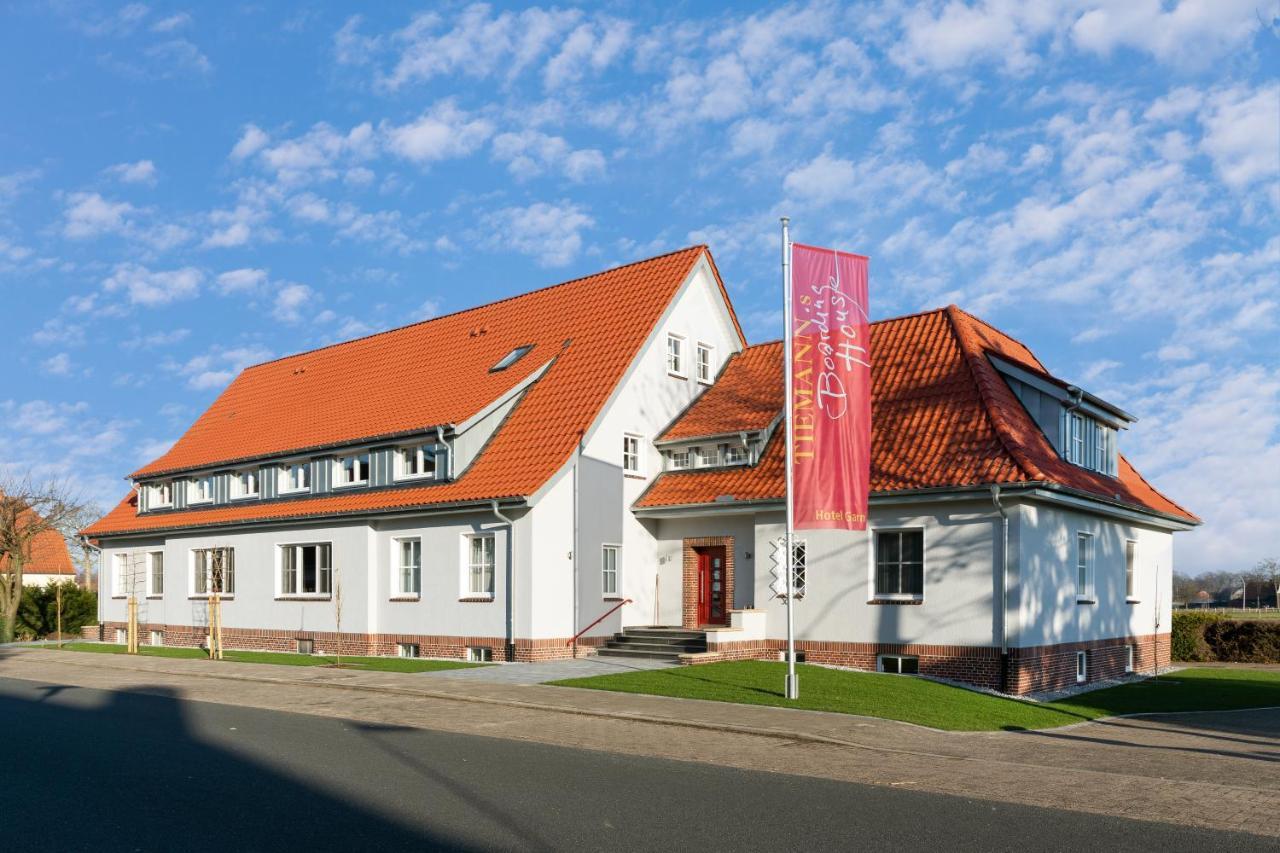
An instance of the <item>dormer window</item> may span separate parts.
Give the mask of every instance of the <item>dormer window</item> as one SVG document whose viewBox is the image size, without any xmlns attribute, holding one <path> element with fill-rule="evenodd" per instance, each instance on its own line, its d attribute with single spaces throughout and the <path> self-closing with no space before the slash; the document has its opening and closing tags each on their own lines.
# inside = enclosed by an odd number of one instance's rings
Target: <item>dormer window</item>
<svg viewBox="0 0 1280 853">
<path fill-rule="evenodd" d="M 688 449 L 673 451 L 670 455 L 670 464 L 672 469 L 686 469 L 690 467 L 690 453 Z"/>
<path fill-rule="evenodd" d="M 231 498 L 236 499 L 243 499 L 257 497 L 259 493 L 258 469 L 246 469 L 234 473 L 231 480 L 232 488 Z"/>
<path fill-rule="evenodd" d="M 202 503 L 211 502 L 214 497 L 214 480 L 212 476 L 201 476 L 189 482 L 188 487 L 188 503 Z"/>
<path fill-rule="evenodd" d="M 1064 431 L 1064 456 L 1068 462 L 1114 477 L 1117 471 L 1116 446 L 1116 430 L 1079 412 L 1069 412 L 1065 418 Z"/>
<path fill-rule="evenodd" d="M 286 463 L 281 467 L 279 489 L 281 493 L 292 493 L 310 491 L 310 461 L 303 460 L 294 462 Z"/>
<path fill-rule="evenodd" d="M 717 465 L 719 460 L 719 455 L 717 449 L 713 447 L 702 446 L 694 449 L 696 455 L 698 467 L 711 467 Z"/>
<path fill-rule="evenodd" d="M 746 460 L 746 453 L 745 448 L 740 445 L 732 444 L 721 445 L 721 455 L 724 464 L 729 465 L 743 464 Z"/>
<path fill-rule="evenodd" d="M 426 444 L 417 446 L 400 448 L 398 452 L 399 477 L 404 479 L 421 478 L 432 478 L 436 476 L 436 453 L 434 444 Z"/>
<path fill-rule="evenodd" d="M 173 486 L 172 482 L 167 481 L 149 486 L 149 492 L 148 509 L 160 508 L 173 506 Z"/>
<path fill-rule="evenodd" d="M 533 349 L 533 344 L 516 347 L 510 352 L 495 364 L 490 370 L 490 372 L 496 372 L 504 370 L 512 366 Z"/>
<path fill-rule="evenodd" d="M 360 453 L 338 458 L 338 486 L 348 486 L 359 485 L 367 483 L 369 478 L 370 458 L 368 453 Z"/>
</svg>

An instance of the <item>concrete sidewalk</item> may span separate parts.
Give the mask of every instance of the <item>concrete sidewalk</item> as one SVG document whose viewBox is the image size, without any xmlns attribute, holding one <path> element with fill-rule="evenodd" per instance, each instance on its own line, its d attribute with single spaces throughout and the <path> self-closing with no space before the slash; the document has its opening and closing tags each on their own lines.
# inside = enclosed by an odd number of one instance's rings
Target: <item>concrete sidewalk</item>
<svg viewBox="0 0 1280 853">
<path fill-rule="evenodd" d="M 947 733 L 891 721 L 826 713 L 451 677 L 109 655 L 8 648 L 0 650 L 0 675 L 66 685 L 174 694 L 191 699 L 421 728 L 485 735 L 874 784 L 902 786 L 977 799 L 1010 802 L 1280 836 L 1280 710 L 1200 714 L 1103 721 L 1041 732 Z"/>
</svg>

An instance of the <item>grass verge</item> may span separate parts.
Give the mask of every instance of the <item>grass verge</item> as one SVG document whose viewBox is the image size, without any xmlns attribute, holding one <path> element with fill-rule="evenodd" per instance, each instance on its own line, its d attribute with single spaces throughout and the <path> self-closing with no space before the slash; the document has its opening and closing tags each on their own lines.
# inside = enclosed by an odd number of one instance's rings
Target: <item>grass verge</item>
<svg viewBox="0 0 1280 853">
<path fill-rule="evenodd" d="M 797 667 L 800 677 L 800 699 L 790 703 L 782 694 L 785 664 L 765 661 L 738 661 L 554 681 L 552 685 L 835 712 L 898 720 L 945 730 L 966 731 L 1046 729 L 1113 715 L 1158 712 L 1224 710 L 1280 706 L 1280 673 L 1255 670 L 1189 669 L 1145 681 L 1104 688 L 1054 703 L 1036 703 L 1004 698 L 918 678 L 839 670 L 803 665 Z"/>
<path fill-rule="evenodd" d="M 486 665 L 459 661 L 342 655 L 342 668 L 357 670 L 412 673 L 467 668 Z M 301 666 L 323 666 L 336 664 L 337 660 L 334 656 L 228 650 L 224 654 L 224 660 L 245 663 L 259 663 Z M 208 659 L 207 653 L 198 648 L 143 646 L 138 653 L 144 656 L 191 659 Z M 125 654 L 125 645 L 85 642 L 70 642 L 63 645 L 61 650 L 68 651 L 115 654 Z M 57 646 L 38 646 L 42 648 L 57 651 Z"/>
</svg>

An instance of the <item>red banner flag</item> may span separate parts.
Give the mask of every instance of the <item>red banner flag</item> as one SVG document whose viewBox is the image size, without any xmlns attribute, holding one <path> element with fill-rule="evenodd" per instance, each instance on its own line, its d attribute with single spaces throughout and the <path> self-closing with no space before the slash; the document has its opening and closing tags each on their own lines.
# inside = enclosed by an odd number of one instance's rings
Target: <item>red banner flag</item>
<svg viewBox="0 0 1280 853">
<path fill-rule="evenodd" d="M 795 529 L 865 530 L 868 506 L 871 416 L 868 299 L 868 257 L 792 243 L 791 269 L 792 341 L 788 378 L 792 392 L 792 503 Z"/>
</svg>

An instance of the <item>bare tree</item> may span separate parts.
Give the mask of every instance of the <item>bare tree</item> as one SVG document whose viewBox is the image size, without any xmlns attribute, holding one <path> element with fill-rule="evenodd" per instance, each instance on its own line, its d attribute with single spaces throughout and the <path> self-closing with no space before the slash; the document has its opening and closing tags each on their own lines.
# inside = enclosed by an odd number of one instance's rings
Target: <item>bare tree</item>
<svg viewBox="0 0 1280 853">
<path fill-rule="evenodd" d="M 12 642 L 23 589 L 23 577 L 26 565 L 32 560 L 32 544 L 38 535 L 51 531 L 70 536 L 84 518 L 84 504 L 75 498 L 67 484 L 55 481 L 37 483 L 29 475 L 0 482 L 0 642 Z"/>
<path fill-rule="evenodd" d="M 78 532 L 87 527 L 105 514 L 97 504 L 88 503 L 80 507 L 63 531 L 67 541 L 67 546 L 70 553 L 79 555 L 81 572 L 81 586 L 89 591 L 93 589 L 93 568 L 94 558 L 99 549 L 86 537 Z"/>
<path fill-rule="evenodd" d="M 1273 599 L 1276 607 L 1280 608 L 1280 559 L 1273 557 L 1260 560 L 1255 568 L 1256 575 L 1272 584 Z"/>
<path fill-rule="evenodd" d="M 343 594 L 340 569 L 334 568 L 333 573 L 333 602 L 335 619 L 336 641 L 336 666 L 340 668 L 343 645 L 341 627 L 341 621 L 343 605 Z"/>
</svg>

